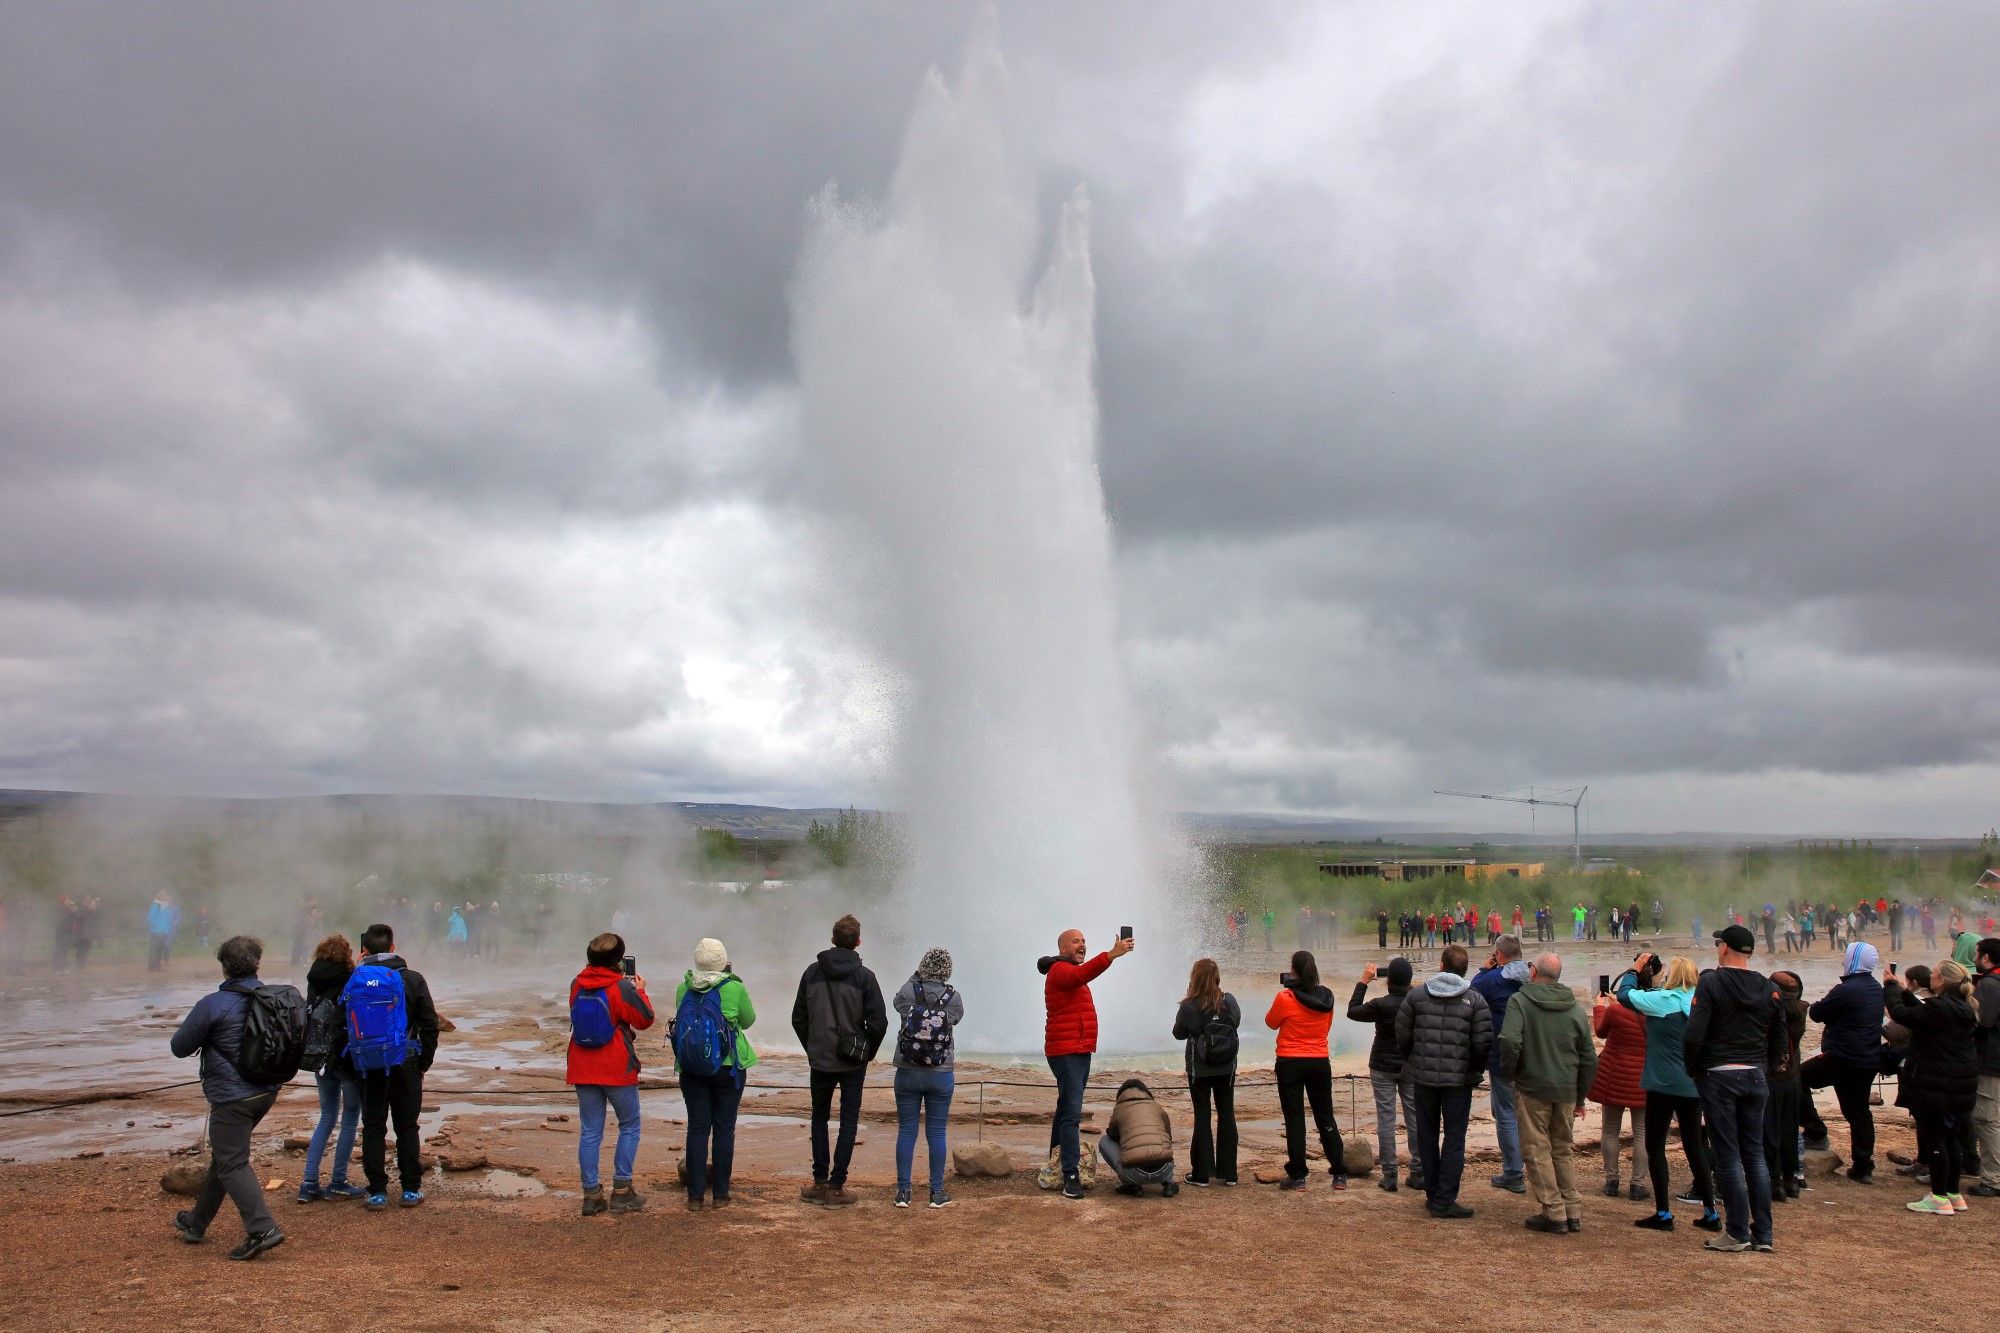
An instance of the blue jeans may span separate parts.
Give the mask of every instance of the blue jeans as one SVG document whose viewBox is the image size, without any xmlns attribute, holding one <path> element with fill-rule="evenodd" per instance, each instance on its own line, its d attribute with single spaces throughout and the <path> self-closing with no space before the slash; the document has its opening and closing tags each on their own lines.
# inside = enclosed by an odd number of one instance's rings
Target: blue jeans
<svg viewBox="0 0 2000 1333">
<path fill-rule="evenodd" d="M 360 1121 L 361 1089 L 359 1078 L 351 1072 L 316 1073 L 320 1112 L 318 1121 L 309 1139 L 302 1184 L 318 1185 L 323 1156 L 337 1118 L 339 1129 L 331 1170 L 330 1184 L 345 1185 Z"/>
<path fill-rule="evenodd" d="M 1517 1119 L 1515 1087 L 1498 1071 L 1489 1069 L 1490 1104 L 1503 1164 L 1503 1176 L 1510 1181 L 1524 1180 L 1524 1166 Z"/>
<path fill-rule="evenodd" d="M 600 1184 L 599 1167 L 606 1122 L 607 1105 L 617 1114 L 618 1132 L 614 1153 L 614 1183 L 629 1184 L 634 1171 L 641 1133 L 639 1093 L 635 1085 L 618 1086 L 579 1084 L 575 1086 L 580 1112 L 579 1159 L 582 1186 L 587 1190 L 596 1190 Z"/>
<path fill-rule="evenodd" d="M 1717 1190 L 1724 1204 L 1726 1230 L 1733 1240 L 1767 1244 L 1772 1241 L 1771 1181 L 1763 1149 L 1763 1122 L 1769 1091 L 1765 1071 L 1757 1068 L 1734 1070 L 1709 1070 L 1700 1085 L 1705 1116 L 1715 1150 L 1714 1172 Z"/>
<path fill-rule="evenodd" d="M 898 1189 L 909 1190 L 920 1112 L 928 1148 L 929 1188 L 935 1194 L 943 1190 L 946 1157 L 948 1117 L 956 1079 L 951 1068 L 896 1068 L 894 1086 L 898 1117 L 896 1157 Z"/>
<path fill-rule="evenodd" d="M 1472 1090 L 1464 1087 L 1433 1087 L 1417 1085 L 1416 1102 L 1418 1117 L 1418 1152 L 1428 1205 L 1434 1209 L 1456 1203 L 1463 1171 L 1465 1137 L 1470 1113 Z"/>
<path fill-rule="evenodd" d="M 689 1200 L 698 1202 L 710 1191 L 716 1200 L 730 1199 L 735 1125 L 744 1085 L 744 1070 L 728 1066 L 714 1075 L 680 1074 L 680 1086 L 687 1112 L 686 1181 Z"/>
<path fill-rule="evenodd" d="M 1080 1169 L 1080 1125 L 1085 1087 L 1088 1080 L 1092 1056 L 1086 1053 L 1050 1056 L 1046 1058 L 1058 1089 L 1057 1107 L 1051 1127 L 1051 1147 L 1059 1149 L 1061 1174 L 1067 1179 L 1076 1178 Z"/>
</svg>

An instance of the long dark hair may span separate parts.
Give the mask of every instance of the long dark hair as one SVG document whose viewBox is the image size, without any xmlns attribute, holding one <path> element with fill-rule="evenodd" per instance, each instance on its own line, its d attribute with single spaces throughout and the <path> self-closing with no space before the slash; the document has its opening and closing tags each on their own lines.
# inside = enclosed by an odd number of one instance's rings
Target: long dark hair
<svg viewBox="0 0 2000 1333">
<path fill-rule="evenodd" d="M 1223 1004 L 1223 993 L 1221 988 L 1219 967 L 1212 958 L 1204 957 L 1195 961 L 1191 968 L 1185 1001 L 1193 1001 L 1201 1011 L 1212 1014 L 1221 1012 Z"/>
<path fill-rule="evenodd" d="M 1292 955 L 1291 970 L 1296 982 L 1295 989 L 1315 989 L 1321 984 L 1315 957 L 1309 950 L 1299 950 Z"/>
</svg>

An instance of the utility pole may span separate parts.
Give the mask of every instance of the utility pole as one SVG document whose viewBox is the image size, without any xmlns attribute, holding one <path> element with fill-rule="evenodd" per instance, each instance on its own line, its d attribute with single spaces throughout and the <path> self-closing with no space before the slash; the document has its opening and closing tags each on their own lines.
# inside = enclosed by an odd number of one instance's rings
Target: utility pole
<svg viewBox="0 0 2000 1333">
<path fill-rule="evenodd" d="M 1578 869 L 1583 865 L 1580 837 L 1580 810 L 1588 790 L 1587 785 L 1581 788 L 1558 791 L 1544 798 L 1531 795 L 1526 797 L 1441 789 L 1434 789 L 1433 794 L 1484 800 L 1524 804 L 1532 807 L 1545 805 L 1571 809 L 1573 821 L 1573 855 Z M 1555 798 L 1573 795 L 1573 799 L 1565 800 Z"/>
</svg>

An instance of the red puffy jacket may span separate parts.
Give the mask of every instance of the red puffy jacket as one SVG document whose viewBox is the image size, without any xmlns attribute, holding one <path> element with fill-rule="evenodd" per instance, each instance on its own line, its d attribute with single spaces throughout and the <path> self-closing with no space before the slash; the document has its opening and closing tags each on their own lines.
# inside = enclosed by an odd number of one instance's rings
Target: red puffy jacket
<svg viewBox="0 0 2000 1333">
<path fill-rule="evenodd" d="M 640 1068 L 633 1031 L 647 1029 L 654 1023 L 654 1012 L 642 984 L 616 969 L 592 965 L 585 968 L 572 983 L 569 1000 L 573 1006 L 580 989 L 603 989 L 619 1034 L 605 1046 L 588 1050 L 571 1041 L 568 1048 L 566 1082 L 571 1085 L 636 1086 Z"/>
<path fill-rule="evenodd" d="M 1108 953 L 1101 953 L 1080 965 L 1057 958 L 1050 966 L 1045 976 L 1045 1001 L 1047 1014 L 1045 1030 L 1045 1054 L 1051 1056 L 1094 1053 L 1098 1034 L 1097 1016 L 1089 983 L 1109 967 L 1111 960 Z"/>
<path fill-rule="evenodd" d="M 1629 1108 L 1645 1108 L 1646 1096 L 1641 1080 L 1646 1053 L 1645 1019 L 1636 1012 L 1616 1002 L 1596 1007 L 1592 1020 L 1595 1033 L 1605 1041 L 1588 1096 L 1590 1101 Z"/>
</svg>

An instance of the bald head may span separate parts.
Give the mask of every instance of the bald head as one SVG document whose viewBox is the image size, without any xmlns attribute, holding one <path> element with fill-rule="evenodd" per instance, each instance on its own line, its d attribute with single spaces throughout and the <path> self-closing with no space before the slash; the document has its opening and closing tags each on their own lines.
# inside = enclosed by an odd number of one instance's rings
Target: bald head
<svg viewBox="0 0 2000 1333">
<path fill-rule="evenodd" d="M 1080 930 L 1072 928 L 1061 933 L 1058 938 L 1057 951 L 1058 956 L 1072 962 L 1081 962 L 1085 956 L 1085 936 Z"/>
<path fill-rule="evenodd" d="M 1557 953 L 1547 952 L 1538 957 L 1532 965 L 1537 979 L 1544 981 L 1556 981 L 1560 979 L 1562 971 L 1562 961 Z"/>
</svg>

